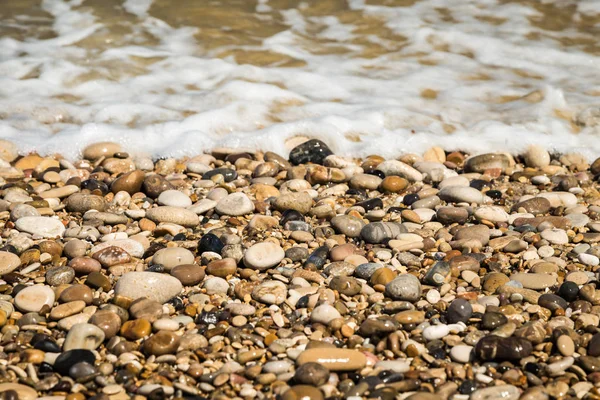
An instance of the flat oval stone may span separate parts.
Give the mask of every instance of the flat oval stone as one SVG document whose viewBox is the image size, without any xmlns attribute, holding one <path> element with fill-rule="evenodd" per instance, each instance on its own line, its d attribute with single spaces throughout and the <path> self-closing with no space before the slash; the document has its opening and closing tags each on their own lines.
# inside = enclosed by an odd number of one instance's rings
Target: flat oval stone
<svg viewBox="0 0 600 400">
<path fill-rule="evenodd" d="M 206 273 L 223 278 L 235 274 L 237 270 L 237 263 L 235 259 L 231 258 L 223 258 L 225 259 L 211 261 L 206 268 Z"/>
<path fill-rule="evenodd" d="M 62 352 L 56 359 L 53 366 L 55 371 L 64 376 L 68 375 L 70 369 L 73 365 L 78 363 L 83 362 L 93 365 L 95 362 L 96 358 L 93 352 L 89 350 L 81 349 L 71 350 Z"/>
<path fill-rule="evenodd" d="M 172 332 L 168 331 L 159 331 L 146 340 L 143 347 L 144 351 L 146 354 L 158 356 L 166 354 L 174 354 L 179 346 L 180 342 L 180 337 L 176 334 Z"/>
<path fill-rule="evenodd" d="M 311 385 L 316 387 L 325 384 L 329 378 L 330 374 L 329 370 L 324 366 L 318 363 L 314 362 L 307 362 L 298 367 L 295 372 L 294 377 L 295 381 L 301 384 Z"/>
<path fill-rule="evenodd" d="M 237 193 L 232 193 L 227 196 L 219 201 L 214 209 L 221 215 L 236 216 L 240 216 L 252 213 L 255 207 L 254 204 L 248 197 L 245 193 L 239 192 L 235 192 Z"/>
<path fill-rule="evenodd" d="M 406 179 L 412 182 L 421 181 L 423 180 L 423 174 L 416 169 L 405 163 L 401 161 L 397 160 L 387 160 L 377 165 L 377 169 L 385 174 L 385 176 L 398 176 Z"/>
<path fill-rule="evenodd" d="M 152 272 L 128 272 L 119 278 L 115 286 L 115 294 L 133 299 L 133 300 L 144 297 L 154 300 L 162 304 L 179 294 L 183 288 L 181 282 L 177 279 L 171 276 L 164 274 Z"/>
<path fill-rule="evenodd" d="M 453 186 L 449 186 L 442 189 L 438 194 L 439 198 L 449 203 L 462 203 L 462 202 L 471 204 L 473 203 L 477 204 L 481 204 L 485 202 L 485 197 L 480 191 L 476 189 L 471 187 Z"/>
<path fill-rule="evenodd" d="M 545 214 L 550 211 L 552 207 L 550 201 L 543 197 L 535 197 L 522 201 L 514 205 L 510 210 L 514 212 L 518 212 L 522 208 L 526 213 L 530 213 L 534 215 L 540 215 Z"/>
<path fill-rule="evenodd" d="M 270 280 L 272 281 L 263 281 L 253 289 L 252 294 L 252 298 L 257 301 L 266 304 L 274 304 L 278 305 L 284 302 L 287 296 L 287 286 L 283 283 L 279 281 Z"/>
<path fill-rule="evenodd" d="M 39 398 L 36 390 L 28 386 L 16 383 L 12 383 L 0 383 L 0 393 L 5 393 L 8 399 L 8 391 L 14 391 L 17 395 L 16 399 L 21 400 L 34 400 Z"/>
<path fill-rule="evenodd" d="M 7 274 L 12 272 L 20 266 L 21 262 L 19 256 L 10 252 L 4 251 L 0 251 L 0 276 Z"/>
<path fill-rule="evenodd" d="M 330 323 L 333 319 L 341 318 L 341 315 L 338 310 L 334 307 L 328 304 L 324 303 L 314 308 L 311 314 L 311 321 L 318 322 L 322 323 L 326 325 Z"/>
<path fill-rule="evenodd" d="M 128 252 L 121 248 L 116 246 L 109 246 L 95 252 L 92 257 L 96 260 L 103 266 L 107 268 L 113 266 L 130 262 L 132 260 L 131 256 Z"/>
<path fill-rule="evenodd" d="M 478 341 L 475 348 L 476 355 L 483 360 L 493 360 L 497 359 L 506 360 L 518 360 L 526 357 L 530 355 L 533 349 L 532 344 L 529 340 L 523 338 L 513 337 L 506 338 L 497 336 L 486 336 Z"/>
<path fill-rule="evenodd" d="M 153 256 L 151 264 L 159 264 L 163 266 L 166 271 L 171 271 L 175 267 L 179 265 L 186 264 L 193 264 L 195 259 L 194 254 L 190 250 L 180 247 L 170 247 L 158 250 Z"/>
<path fill-rule="evenodd" d="M 324 396 L 322 392 L 317 388 L 312 386 L 306 385 L 294 385 L 282 394 L 281 400 L 323 400 Z"/>
<path fill-rule="evenodd" d="M 280 263 L 285 256 L 285 252 L 279 245 L 272 242 L 263 242 L 252 245 L 244 254 L 244 263 L 247 267 L 260 270 L 266 270 Z"/>
<path fill-rule="evenodd" d="M 55 299 L 55 294 L 51 287 L 44 285 L 34 285 L 25 288 L 18 292 L 14 299 L 16 307 L 20 310 L 26 312 L 39 312 L 44 305 L 53 306 Z"/>
<path fill-rule="evenodd" d="M 190 197 L 181 192 L 177 190 L 170 189 L 164 191 L 158 196 L 157 201 L 160 205 L 164 206 L 168 206 L 184 208 L 192 205 L 192 201 Z"/>
<path fill-rule="evenodd" d="M 506 400 L 518 400 L 521 394 L 518 388 L 512 385 L 498 385 L 496 386 L 479 389 L 473 392 L 469 398 L 469 400 L 495 400 L 499 399 Z"/>
<path fill-rule="evenodd" d="M 33 216 L 19 218 L 15 223 L 16 229 L 22 232 L 25 232 L 45 238 L 51 238 L 62 237 L 66 229 L 60 220 L 51 217 Z"/>
<path fill-rule="evenodd" d="M 296 360 L 296 365 L 301 366 L 307 363 L 317 363 L 325 367 L 330 371 L 352 371 L 364 368 L 366 364 L 367 360 L 366 356 L 362 353 L 358 351 L 349 349 L 327 348 L 313 348 L 311 349 L 305 350 L 300 354 Z"/>
<path fill-rule="evenodd" d="M 106 200 L 102 197 L 97 195 L 78 193 L 74 193 L 67 198 L 66 202 L 66 206 L 67 210 L 71 212 L 75 212 L 84 213 L 90 210 L 96 210 L 100 212 L 105 211 L 107 205 Z"/>
<path fill-rule="evenodd" d="M 539 290 L 554 286 L 557 283 L 556 276 L 550 274 L 536 273 L 519 273 L 511 275 L 510 279 L 521 283 L 525 289 Z"/>
<path fill-rule="evenodd" d="M 121 319 L 117 314 L 109 310 L 99 310 L 90 318 L 89 323 L 94 325 L 103 331 L 106 339 L 109 339 L 113 337 L 118 333 L 120 329 L 122 324 Z"/>
<path fill-rule="evenodd" d="M 404 300 L 414 302 L 420 299 L 422 289 L 421 288 L 421 284 L 415 276 L 411 274 L 402 274 L 387 284 L 385 290 L 387 295 L 396 300 Z"/>
<path fill-rule="evenodd" d="M 171 223 L 187 227 L 196 227 L 200 222 L 198 215 L 192 211 L 182 208 L 167 206 L 161 206 L 147 210 L 146 217 L 154 222 L 158 223 L 162 222 Z"/>
<path fill-rule="evenodd" d="M 504 170 L 510 166 L 511 162 L 510 158 L 506 154 L 498 153 L 487 153 L 468 158 L 465 162 L 465 170 L 468 172 L 474 172 L 483 173 L 489 169 L 499 169 Z"/>
<path fill-rule="evenodd" d="M 272 204 L 275 209 L 282 212 L 288 210 L 293 210 L 297 211 L 303 215 L 307 214 L 312 207 L 313 201 L 312 197 L 306 191 L 299 192 L 287 193 L 277 197 Z"/>
<path fill-rule="evenodd" d="M 178 279 L 184 286 L 192 286 L 196 285 L 202 281 L 205 277 L 205 272 L 204 268 L 194 264 L 183 264 L 175 267 L 170 271 L 171 275 Z"/>
<path fill-rule="evenodd" d="M 105 339 L 104 331 L 95 325 L 87 323 L 83 323 L 81 324 L 76 324 L 72 326 L 67 335 L 63 344 L 63 351 L 78 349 L 96 350 Z"/>
<path fill-rule="evenodd" d="M 368 243 L 377 244 L 391 239 L 395 239 L 399 235 L 403 233 L 408 233 L 406 227 L 400 224 L 392 222 L 373 222 L 366 225 L 362 228 L 360 236 Z"/>
<path fill-rule="evenodd" d="M 323 165 L 325 158 L 333 154 L 333 153 L 323 141 L 316 139 L 311 139 L 295 147 L 290 151 L 289 158 L 289 162 L 293 165 L 297 165 L 309 163 L 318 164 Z"/>
<path fill-rule="evenodd" d="M 362 228 L 365 226 L 365 223 L 359 218 L 352 216 L 345 215 L 341 215 L 335 217 L 331 219 L 331 224 L 334 229 L 338 232 L 347 236 L 353 238 L 360 236 Z"/>
</svg>

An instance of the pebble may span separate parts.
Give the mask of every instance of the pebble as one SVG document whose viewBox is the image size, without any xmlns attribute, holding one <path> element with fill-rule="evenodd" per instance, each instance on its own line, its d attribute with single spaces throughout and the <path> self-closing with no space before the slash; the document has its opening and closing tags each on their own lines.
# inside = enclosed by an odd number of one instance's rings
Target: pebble
<svg viewBox="0 0 600 400">
<path fill-rule="evenodd" d="M 171 223 L 187 227 L 196 227 L 199 223 L 199 219 L 195 212 L 186 209 L 168 206 L 161 206 L 159 207 L 149 209 L 146 213 L 147 218 L 157 223 Z"/>
<path fill-rule="evenodd" d="M 33 216 L 26 216 L 18 219 L 15 223 L 15 227 L 20 231 L 25 232 L 44 238 L 51 238 L 62 237 L 66 229 L 60 220 L 51 217 Z"/>
<path fill-rule="evenodd" d="M 182 208 L 188 207 L 192 205 L 192 201 L 190 197 L 181 192 L 177 190 L 169 189 L 171 190 L 166 190 L 160 193 L 157 199 L 158 204 L 162 206 L 168 206 Z"/>
<path fill-rule="evenodd" d="M 471 400 L 493 400 L 497 399 L 508 400 L 518 400 L 521 394 L 518 388 L 514 386 L 510 385 L 498 385 L 496 386 L 479 389 L 473 392 L 469 398 Z"/>
<path fill-rule="evenodd" d="M 315 348 L 302 351 L 296 360 L 296 363 L 299 367 L 307 363 L 317 363 L 325 367 L 330 371 L 352 371 L 364 368 L 367 362 L 367 357 L 362 353 L 356 350 L 332 348 Z"/>
<path fill-rule="evenodd" d="M 257 301 L 266 304 L 273 304 L 278 305 L 284 302 L 287 296 L 287 286 L 283 283 L 279 281 L 270 280 L 262 282 L 255 287 L 252 292 L 252 298 Z"/>
<path fill-rule="evenodd" d="M 395 300 L 404 300 L 412 302 L 416 301 L 420 298 L 422 289 L 419 280 L 414 275 L 408 274 L 402 274 L 387 284 L 385 288 L 386 294 Z"/>
<path fill-rule="evenodd" d="M 152 258 L 152 264 L 159 264 L 163 266 L 166 271 L 171 271 L 175 267 L 179 265 L 188 264 L 193 264 L 195 258 L 193 253 L 189 250 L 184 248 L 178 247 L 169 247 L 157 251 Z"/>
<path fill-rule="evenodd" d="M 254 210 L 254 203 L 250 200 L 246 194 L 239 192 L 233 193 L 222 199 L 216 204 L 215 208 L 216 212 L 222 215 L 235 216 L 241 216 L 252 213 Z"/>
<path fill-rule="evenodd" d="M 333 320 L 341 317 L 340 313 L 332 306 L 328 304 L 321 304 L 313 309 L 311 313 L 311 321 L 315 322 L 319 322 L 327 325 Z"/>
<path fill-rule="evenodd" d="M 14 299 L 15 306 L 20 310 L 26 312 L 39 312 L 45 305 L 52 307 L 55 300 L 55 294 L 51 287 L 44 285 L 32 285 L 34 286 L 29 286 L 19 291 Z"/>
<path fill-rule="evenodd" d="M 88 323 L 84 323 L 80 324 L 76 324 L 72 326 L 67 335 L 63 344 L 63 351 L 78 349 L 83 349 L 94 350 L 98 348 L 105 339 L 104 331 L 95 325 Z"/>
<path fill-rule="evenodd" d="M 152 272 L 128 272 L 119 278 L 115 287 L 115 294 L 133 299 L 133 300 L 144 297 L 154 300 L 162 304 L 180 293 L 182 289 L 182 283 L 177 279 L 168 275 Z"/>
<path fill-rule="evenodd" d="M 244 263 L 247 267 L 259 270 L 266 270 L 275 266 L 278 265 L 285 256 L 285 252 L 279 245 L 272 242 L 263 242 L 252 245 L 244 254 Z"/>
<path fill-rule="evenodd" d="M 21 262 L 20 258 L 16 255 L 12 253 L 5 251 L 0 251 L 0 276 L 2 276 L 12 272 L 20 266 Z"/>
</svg>

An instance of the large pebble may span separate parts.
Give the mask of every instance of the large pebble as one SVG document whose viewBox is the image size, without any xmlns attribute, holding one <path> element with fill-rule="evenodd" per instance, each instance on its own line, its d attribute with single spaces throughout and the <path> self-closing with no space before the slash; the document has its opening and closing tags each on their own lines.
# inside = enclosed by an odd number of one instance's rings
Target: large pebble
<svg viewBox="0 0 600 400">
<path fill-rule="evenodd" d="M 7 274 L 13 271 L 18 268 L 21 262 L 20 258 L 16 255 L 10 252 L 4 251 L 0 251 L 0 276 Z"/>
<path fill-rule="evenodd" d="M 175 267 L 179 265 L 186 264 L 193 264 L 195 259 L 194 255 L 190 250 L 180 247 L 170 247 L 159 250 L 155 253 L 152 259 L 152 264 L 162 264 L 166 271 L 171 271 Z"/>
<path fill-rule="evenodd" d="M 39 312 L 45 304 L 50 307 L 54 306 L 55 294 L 53 290 L 50 286 L 42 285 L 32 285 L 34 286 L 29 286 L 19 291 L 14 299 L 16 307 L 20 310 L 26 312 Z"/>
<path fill-rule="evenodd" d="M 166 190 L 159 194 L 157 201 L 160 205 L 165 206 L 169 206 L 183 208 L 191 206 L 192 204 L 190 197 L 179 191 L 171 189 L 172 190 Z"/>
<path fill-rule="evenodd" d="M 326 324 L 337 318 L 341 318 L 341 315 L 337 309 L 332 306 L 328 304 L 321 304 L 313 309 L 311 316 L 311 321 Z"/>
<path fill-rule="evenodd" d="M 479 389 L 473 392 L 469 398 L 469 400 L 495 400 L 499 399 L 506 400 L 518 400 L 521 394 L 518 388 L 512 385 L 497 385 L 495 386 Z"/>
<path fill-rule="evenodd" d="M 272 242 L 263 242 L 252 245 L 244 254 L 244 263 L 247 267 L 260 270 L 265 270 L 277 265 L 281 262 L 285 256 L 285 252 L 279 245 Z"/>
<path fill-rule="evenodd" d="M 403 300 L 412 302 L 416 301 L 420 298 L 422 289 L 418 278 L 411 274 L 402 274 L 387 284 L 385 290 L 387 295 L 396 300 Z"/>
<path fill-rule="evenodd" d="M 83 349 L 94 350 L 98 348 L 105 338 L 105 334 L 104 331 L 95 325 L 87 323 L 73 325 L 66 336 L 63 346 L 63 351 L 66 351 L 76 349 Z"/>
<path fill-rule="evenodd" d="M 481 204 L 486 201 L 486 197 L 480 191 L 476 189 L 471 187 L 453 186 L 449 186 L 442 189 L 438 194 L 439 198 L 449 203 L 455 202 L 460 203 L 462 202 L 471 204 L 472 203 Z"/>
<path fill-rule="evenodd" d="M 115 286 L 115 294 L 127 297 L 135 300 L 142 297 L 146 297 L 162 304 L 166 302 L 180 293 L 183 287 L 179 280 L 169 275 L 152 272 L 129 272 L 120 277 Z"/>
<path fill-rule="evenodd" d="M 296 360 L 296 365 L 301 366 L 310 362 L 316 362 L 325 367 L 330 371 L 352 371 L 361 369 L 366 365 L 367 359 L 365 355 L 357 350 L 332 348 L 312 348 L 302 352 Z"/>
<path fill-rule="evenodd" d="M 200 223 L 198 215 L 192 211 L 182 208 L 167 206 L 161 206 L 159 207 L 149 209 L 146 213 L 146 217 L 151 220 L 158 223 L 162 222 L 166 222 L 184 226 L 185 227 L 195 227 Z"/>
<path fill-rule="evenodd" d="M 400 161 L 396 160 L 388 160 L 381 163 L 377 166 L 377 170 L 381 171 L 387 176 L 399 176 L 413 182 L 418 181 L 423 181 L 423 174 L 416 169 Z"/>
<path fill-rule="evenodd" d="M 254 203 L 250 200 L 246 194 L 240 192 L 236 192 L 228 195 L 217 203 L 215 209 L 218 213 L 222 215 L 233 216 L 240 216 L 252 213 L 254 210 Z"/>
<path fill-rule="evenodd" d="M 38 216 L 31 216 L 27 217 L 22 217 L 15 222 L 15 226 L 17 230 L 39 236 L 45 238 L 51 238 L 62 237 L 65 231 L 65 227 L 60 220 L 55 218 Z"/>
<path fill-rule="evenodd" d="M 270 280 L 268 281 L 263 281 L 253 289 L 252 294 L 252 298 L 257 301 L 266 304 L 273 304 L 278 305 L 284 302 L 287 296 L 287 286 L 283 283 L 279 281 Z"/>
</svg>

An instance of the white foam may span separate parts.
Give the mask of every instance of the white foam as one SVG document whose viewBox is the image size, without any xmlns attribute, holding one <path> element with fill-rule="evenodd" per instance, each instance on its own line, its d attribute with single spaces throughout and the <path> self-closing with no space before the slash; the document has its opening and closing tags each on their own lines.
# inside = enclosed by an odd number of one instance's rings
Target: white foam
<svg viewBox="0 0 600 400">
<path fill-rule="evenodd" d="M 421 152 L 433 145 L 473 152 L 504 150 L 517 153 L 533 142 L 561 152 L 579 152 L 591 159 L 600 155 L 600 118 L 591 111 L 600 106 L 600 58 L 575 46 L 565 47 L 557 39 L 586 34 L 571 29 L 563 32 L 543 31 L 529 21 L 540 17 L 540 12 L 523 4 L 461 0 L 452 1 L 452 20 L 446 20 L 437 9 L 448 6 L 444 0 L 422 0 L 409 7 L 368 6 L 363 0 L 349 0 L 351 9 L 380 20 L 382 26 L 408 39 L 402 47 L 396 38 L 360 34 L 351 22 L 341 23 L 338 15 L 306 16 L 300 8 L 277 11 L 265 0 L 258 1 L 256 13 L 278 13 L 288 28 L 253 46 L 234 46 L 227 49 L 271 51 L 303 61 L 304 67 L 263 67 L 237 64 L 232 58 L 214 58 L 222 49 L 205 50 L 201 29 L 193 26 L 173 27 L 149 14 L 153 0 L 126 0 L 122 7 L 134 16 L 131 25 L 133 33 L 112 46 L 93 48 L 81 46 L 81 42 L 106 33 L 106 23 L 77 1 L 43 0 L 43 8 L 55 17 L 53 26 L 57 36 L 48 40 L 0 38 L 0 137 L 14 140 L 23 151 L 58 152 L 74 158 L 86 144 L 107 140 L 120 142 L 130 150 L 158 156 L 190 155 L 216 147 L 234 147 L 270 150 L 287 156 L 286 140 L 298 135 L 322 138 L 338 155 L 363 156 L 376 153 L 390 158 L 406 152 Z M 577 1 L 577 11 L 588 16 L 600 13 L 598 1 Z M 375 45 L 394 50 L 371 59 L 361 55 Z M 483 16 L 504 19 L 500 24 L 485 23 Z M 436 91 L 435 100 L 422 97 L 423 90 Z M 139 39 L 146 34 L 159 39 L 150 44 Z M 528 37 L 535 32 L 540 38 L 534 41 Z M 576 130 L 569 116 L 580 124 Z M 345 52 L 326 50 L 345 47 Z M 93 74 L 95 79 L 81 78 Z"/>
</svg>

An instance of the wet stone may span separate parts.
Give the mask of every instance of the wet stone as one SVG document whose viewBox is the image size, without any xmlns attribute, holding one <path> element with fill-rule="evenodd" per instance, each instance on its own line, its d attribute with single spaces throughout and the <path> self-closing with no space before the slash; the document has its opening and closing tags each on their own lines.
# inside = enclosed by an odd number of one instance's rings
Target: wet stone
<svg viewBox="0 0 600 400">
<path fill-rule="evenodd" d="M 462 322 L 466 323 L 471 317 L 473 310 L 471 304 L 467 300 L 458 298 L 452 301 L 452 302 L 448 308 L 446 316 L 449 323 L 454 323 Z"/>
<path fill-rule="evenodd" d="M 497 359 L 504 360 L 518 360 L 530 355 L 532 351 L 532 343 L 528 340 L 523 338 L 511 337 L 506 338 L 497 336 L 488 336 L 479 340 L 475 348 L 475 352 L 478 357 L 483 360 L 493 360 Z"/>
<path fill-rule="evenodd" d="M 395 300 L 404 300 L 412 302 L 417 301 L 421 295 L 421 285 L 418 279 L 414 275 L 408 274 L 402 274 L 386 285 L 386 294 Z"/>
<path fill-rule="evenodd" d="M 323 164 L 326 157 L 333 154 L 333 153 L 325 143 L 317 139 L 312 139 L 297 146 L 290 151 L 289 162 L 293 165 L 298 165 L 308 163 Z"/>
</svg>

